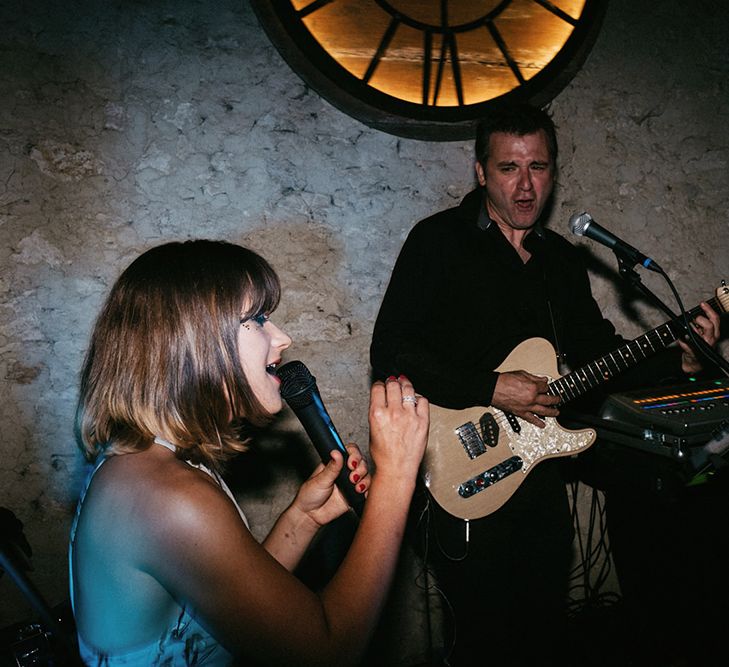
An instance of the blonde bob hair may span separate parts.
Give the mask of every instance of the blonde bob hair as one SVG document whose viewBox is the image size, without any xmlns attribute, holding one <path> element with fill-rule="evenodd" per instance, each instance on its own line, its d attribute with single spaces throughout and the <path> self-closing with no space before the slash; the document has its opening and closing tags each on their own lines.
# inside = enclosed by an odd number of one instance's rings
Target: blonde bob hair
<svg viewBox="0 0 729 667">
<path fill-rule="evenodd" d="M 220 241 L 196 240 L 166 244 L 150 249 L 132 262 L 115 283 L 95 324 L 82 372 L 76 426 L 81 448 L 90 460 L 104 454 L 119 454 L 148 449 L 155 436 L 163 434 L 177 446 L 178 457 L 217 468 L 234 453 L 246 449 L 240 428 L 247 422 L 260 427 L 272 418 L 253 394 L 241 366 L 238 347 L 238 332 L 241 320 L 274 311 L 280 299 L 280 283 L 274 270 L 263 258 L 247 248 Z"/>
</svg>

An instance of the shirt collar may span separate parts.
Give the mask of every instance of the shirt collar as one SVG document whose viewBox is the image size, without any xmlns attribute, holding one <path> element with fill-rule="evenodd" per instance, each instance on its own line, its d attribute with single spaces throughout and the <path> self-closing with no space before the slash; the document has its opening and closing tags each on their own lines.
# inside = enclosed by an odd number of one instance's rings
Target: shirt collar
<svg viewBox="0 0 729 667">
<path fill-rule="evenodd" d="M 483 231 L 488 230 L 493 224 L 494 228 L 497 224 L 490 218 L 484 201 L 479 208 L 477 220 L 477 227 Z M 540 220 L 537 222 L 532 229 L 532 234 L 528 235 L 530 236 L 534 235 L 540 239 L 544 239 L 545 235 L 544 228 Z"/>
</svg>

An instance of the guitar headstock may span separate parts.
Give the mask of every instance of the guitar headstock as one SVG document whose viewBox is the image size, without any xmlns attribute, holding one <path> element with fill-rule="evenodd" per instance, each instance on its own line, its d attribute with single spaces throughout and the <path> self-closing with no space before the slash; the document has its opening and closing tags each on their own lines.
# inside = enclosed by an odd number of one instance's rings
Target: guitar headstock
<svg viewBox="0 0 729 667">
<path fill-rule="evenodd" d="M 716 299 L 722 310 L 725 313 L 729 311 L 729 286 L 726 285 L 726 281 L 722 280 L 721 285 L 717 288 L 716 293 Z"/>
</svg>

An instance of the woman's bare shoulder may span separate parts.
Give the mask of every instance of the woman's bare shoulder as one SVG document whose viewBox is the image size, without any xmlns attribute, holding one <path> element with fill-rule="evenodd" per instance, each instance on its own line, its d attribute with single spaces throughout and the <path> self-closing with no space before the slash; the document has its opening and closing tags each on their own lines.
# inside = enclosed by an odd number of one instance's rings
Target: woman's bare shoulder
<svg viewBox="0 0 729 667">
<path fill-rule="evenodd" d="M 212 524 L 237 524 L 239 520 L 236 508 L 214 479 L 208 474 L 178 459 L 170 452 L 161 448 L 152 448 L 141 452 L 110 457 L 97 472 L 90 488 L 84 510 L 90 525 L 103 526 L 116 532 L 121 544 L 132 550 L 138 545 L 144 545 L 145 554 L 158 550 L 166 551 L 172 541 L 194 539 L 195 534 L 209 530 Z"/>
</svg>

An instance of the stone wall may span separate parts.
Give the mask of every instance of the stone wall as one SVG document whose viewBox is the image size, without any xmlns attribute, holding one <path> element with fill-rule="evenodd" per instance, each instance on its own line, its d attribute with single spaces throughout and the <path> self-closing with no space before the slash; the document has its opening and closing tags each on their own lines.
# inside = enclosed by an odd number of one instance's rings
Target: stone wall
<svg viewBox="0 0 729 667">
<path fill-rule="evenodd" d="M 329 105 L 292 73 L 268 41 L 245 0 L 164 2 L 6 1 L 0 11 L 0 503 L 21 518 L 33 550 L 33 580 L 53 604 L 66 596 L 65 547 L 83 465 L 72 431 L 78 372 L 94 316 L 114 278 L 140 251 L 162 242 L 197 237 L 220 238 L 248 245 L 266 256 L 280 273 L 286 293 L 275 318 L 295 340 L 287 358 L 301 358 L 314 371 L 342 437 L 367 444 L 368 339 L 393 263 L 407 232 L 418 219 L 457 202 L 473 185 L 471 142 L 433 143 L 397 138 L 366 127 Z M 728 277 L 729 141 L 729 30 L 721 0 L 646 2 L 612 0 L 598 41 L 582 70 L 551 106 L 561 140 L 561 171 L 550 226 L 566 233 L 568 216 L 579 209 L 652 255 L 666 269 L 688 307 L 709 296 L 720 279 Z M 257 482 L 242 498 L 257 535 L 263 535 L 313 460 L 293 418 L 284 414 L 257 454 L 268 466 L 267 486 Z M 596 297 L 623 333 L 633 336 L 662 322 L 666 317 L 629 296 L 619 283 L 612 253 L 587 241 Z M 0 627 L 25 617 L 30 610 L 7 577 L 0 578 Z M 424 597 L 404 605 L 422 638 Z M 673 299 L 658 277 L 651 275 L 645 281 L 671 304 Z"/>
</svg>

